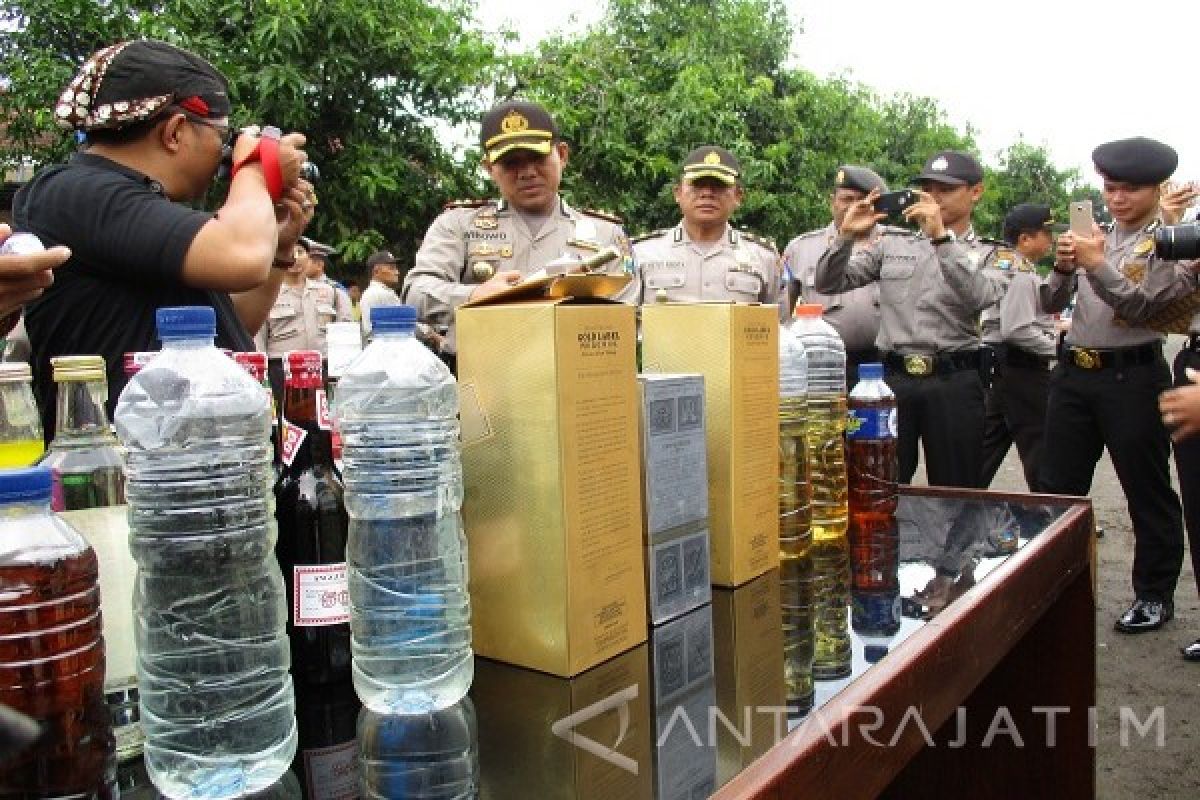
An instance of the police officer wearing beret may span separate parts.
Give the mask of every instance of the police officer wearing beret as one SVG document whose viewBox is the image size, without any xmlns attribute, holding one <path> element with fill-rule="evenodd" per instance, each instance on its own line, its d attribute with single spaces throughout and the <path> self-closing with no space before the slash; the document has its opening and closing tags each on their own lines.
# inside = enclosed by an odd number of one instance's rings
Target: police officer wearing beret
<svg viewBox="0 0 1200 800">
<path fill-rule="evenodd" d="M 880 176 L 868 168 L 844 164 L 837 171 L 830 199 L 830 207 L 833 219 L 828 226 L 796 236 L 786 247 L 783 258 L 788 290 L 788 312 L 801 299 L 806 303 L 817 303 L 826 308 L 822 318 L 832 325 L 841 337 L 846 347 L 847 384 L 852 387 L 857 380 L 858 364 L 879 361 L 879 353 L 875 346 L 880 320 L 878 282 L 849 291 L 831 295 L 819 293 L 815 287 L 815 273 L 818 259 L 835 240 L 847 209 L 872 191 L 887 192 L 887 186 Z M 877 238 L 883 230 L 878 226 L 859 242 L 864 244 Z"/>
<path fill-rule="evenodd" d="M 417 307 L 420 321 L 449 329 L 441 350 L 448 356 L 456 352 L 454 312 L 461 304 L 500 293 L 550 262 L 565 258 L 582 261 L 611 246 L 626 257 L 607 266 L 610 272 L 633 271 L 629 242 L 616 217 L 572 208 L 558 193 L 562 173 L 568 162 L 569 150 L 549 112 L 532 102 L 512 101 L 498 105 L 484 116 L 481 129 L 482 164 L 499 191 L 501 199 L 450 204 L 430 227 L 402 286 L 403 301 Z M 620 298 L 635 301 L 638 288 L 630 284 Z"/>
<path fill-rule="evenodd" d="M 1076 307 L 1050 383 L 1041 486 L 1042 491 L 1081 496 L 1089 493 L 1096 464 L 1106 446 L 1126 497 L 1135 538 L 1132 582 L 1136 600 L 1116 622 L 1116 631 L 1134 634 L 1158 629 L 1173 616 L 1173 596 L 1183 560 L 1183 536 L 1180 502 L 1169 481 L 1169 436 L 1157 411 L 1158 395 L 1170 386 L 1171 376 L 1162 353 L 1163 334 L 1142 324 L 1185 291 L 1186 266 L 1154 257 L 1153 235 L 1160 222 L 1161 183 L 1172 174 L 1178 161 L 1175 151 L 1165 144 L 1141 137 L 1105 143 L 1092 151 L 1093 162 L 1102 179 L 1104 199 L 1115 221 L 1110 230 L 1083 236 L 1068 231 L 1058 238 L 1055 268 L 1043 282 L 1043 309 L 1061 311 L 1077 291 Z"/>
<path fill-rule="evenodd" d="M 691 151 L 683 161 L 679 183 L 674 186 L 674 196 L 682 214 L 682 221 L 672 229 L 660 230 L 634 240 L 634 250 L 643 289 L 641 302 L 697 302 L 726 301 L 777 304 L 780 293 L 780 257 L 773 243 L 730 226 L 729 219 L 743 201 L 744 190 L 740 182 L 741 166 L 736 157 L 726 149 L 714 146 L 702 146 Z"/>
<path fill-rule="evenodd" d="M 971 212 L 983 193 L 983 169 L 971 155 L 945 150 L 930 158 L 917 179 L 919 200 L 904 210 L 904 218 L 919 225 L 919 232 L 887 227 L 876 240 L 856 248 L 854 243 L 867 237 L 885 217 L 872 206 L 878 190 L 848 208 L 837 237 L 818 262 L 814 288 L 825 293 L 842 292 L 877 281 L 880 287 L 881 323 L 877 344 L 883 355 L 887 378 L 897 397 L 899 425 L 898 452 L 901 482 L 910 483 L 918 464 L 918 441 L 923 442 L 928 480 L 933 485 L 980 487 L 984 400 L 978 320 L 980 312 L 999 301 L 1010 282 L 1008 272 L 989 268 L 998 244 L 976 237 L 971 224 Z"/>
<path fill-rule="evenodd" d="M 982 339 L 995 353 L 995 368 L 987 399 L 984 441 L 983 485 L 990 485 L 1012 444 L 1016 443 L 1029 491 L 1037 491 L 1050 368 L 1058 347 L 1055 317 L 1041 310 L 1039 295 L 1040 278 L 1034 265 L 1053 250 L 1052 213 L 1047 205 L 1024 203 L 1012 208 L 1004 219 L 1003 232 L 1008 247 L 998 250 L 992 265 L 1012 275 L 1009 288 L 1000 302 L 982 314 Z"/>
</svg>

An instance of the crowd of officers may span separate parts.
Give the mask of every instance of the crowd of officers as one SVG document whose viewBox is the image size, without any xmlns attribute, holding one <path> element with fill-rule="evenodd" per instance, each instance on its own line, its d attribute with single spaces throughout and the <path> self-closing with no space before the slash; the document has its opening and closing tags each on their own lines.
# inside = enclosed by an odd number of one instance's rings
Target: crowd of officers
<svg viewBox="0 0 1200 800">
<path fill-rule="evenodd" d="M 406 276 L 390 252 L 371 256 L 369 285 L 354 304 L 324 276 L 325 248 L 301 236 L 314 214 L 316 191 L 302 176 L 304 136 L 268 128 L 230 131 L 228 81 L 204 59 L 165 43 L 145 40 L 106 47 L 91 56 L 58 100 L 54 116 L 87 143 L 68 163 L 43 169 L 16 197 L 13 221 L 48 244 L 45 254 L 0 256 L 0 327 L 9 331 L 23 310 L 43 419 L 53 418 L 48 363 L 56 355 L 97 353 L 109 363 L 110 410 L 123 385 L 121 354 L 154 348 L 153 310 L 164 305 L 208 304 L 218 312 L 217 345 L 240 351 L 256 346 L 277 358 L 292 349 L 317 347 L 329 323 L 359 318 L 368 337 L 371 306 L 405 302 L 418 308 L 426 342 L 454 366 L 456 308 L 501 293 L 547 265 L 570 265 L 615 250 L 605 269 L 631 276 L 618 300 L 631 303 L 730 301 L 778 305 L 785 320 L 796 301 L 820 303 L 847 345 L 851 384 L 857 363 L 880 360 L 898 400 L 900 479 L 911 482 L 922 455 L 930 484 L 986 487 L 1015 441 L 1031 491 L 1087 496 L 1099 458 L 1107 447 L 1127 499 L 1135 540 L 1133 602 L 1115 626 L 1127 634 L 1156 630 L 1170 620 L 1183 557 L 1185 518 L 1200 579 L 1200 435 L 1175 443 L 1183 506 L 1169 477 L 1170 434 L 1200 430 L 1200 402 L 1180 388 L 1159 399 L 1173 382 L 1163 354 L 1163 322 L 1199 291 L 1194 264 L 1156 258 L 1152 237 L 1159 226 L 1178 222 L 1197 190 L 1166 184 L 1177 164 L 1175 150 L 1142 137 L 1105 143 L 1092 153 L 1113 225 L 1053 235 L 1049 208 L 1026 203 L 1009 210 L 1000 241 L 978 236 L 971 215 L 983 192 L 984 171 L 969 153 L 934 152 L 916 177 L 913 202 L 894 220 L 875 208 L 885 182 L 867 167 L 844 165 L 830 186 L 831 223 L 791 240 L 781 258 L 773 243 L 729 225 L 745 195 L 737 156 L 716 144 L 697 147 L 686 156 L 673 189 L 681 221 L 630 242 L 616 216 L 572 207 L 558 191 L 571 152 L 549 112 L 533 102 L 504 102 L 484 115 L 481 128 L 483 163 L 499 198 L 452 204 L 433 221 Z M 234 164 L 228 196 L 214 213 L 180 204 L 203 195 L 226 158 Z M 1189 340 L 1176 362 L 1175 385 L 1188 385 L 1187 367 L 1200 368 L 1200 318 L 1183 317 Z M 1074 302 L 1071 325 L 1061 334 L 1053 317 Z M 1053 250 L 1054 267 L 1044 278 L 1033 266 Z M 1200 640 L 1183 650 L 1186 659 L 1200 661 Z"/>
</svg>

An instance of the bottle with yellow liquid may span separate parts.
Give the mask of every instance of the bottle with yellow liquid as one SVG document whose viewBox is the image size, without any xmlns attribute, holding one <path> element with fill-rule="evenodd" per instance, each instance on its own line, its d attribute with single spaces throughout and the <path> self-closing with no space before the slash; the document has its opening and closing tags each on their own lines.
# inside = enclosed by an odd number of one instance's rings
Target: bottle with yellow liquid
<svg viewBox="0 0 1200 800">
<path fill-rule="evenodd" d="M 780 437 L 779 441 L 780 473 L 779 511 L 780 517 L 780 597 L 784 637 L 785 680 L 789 713 L 799 715 L 807 713 L 812 707 L 814 694 L 813 672 L 815 622 L 813 614 L 813 575 L 811 557 L 811 491 L 806 440 L 807 406 L 807 354 L 793 324 L 789 322 L 780 331 Z"/>
<path fill-rule="evenodd" d="M 37 462 L 44 452 L 43 430 L 31 386 L 32 375 L 28 363 L 0 363 L 0 469 L 27 467 Z"/>
<path fill-rule="evenodd" d="M 844 346 L 838 333 L 820 318 L 824 308 L 817 304 L 797 304 L 793 327 L 806 352 L 808 384 L 805 435 L 812 493 L 811 514 L 811 552 L 815 595 L 816 641 L 813 675 L 816 680 L 833 680 L 849 675 L 851 670 L 851 649 L 848 624 L 850 573 L 848 537 L 847 479 L 844 438 L 847 411 Z"/>
</svg>

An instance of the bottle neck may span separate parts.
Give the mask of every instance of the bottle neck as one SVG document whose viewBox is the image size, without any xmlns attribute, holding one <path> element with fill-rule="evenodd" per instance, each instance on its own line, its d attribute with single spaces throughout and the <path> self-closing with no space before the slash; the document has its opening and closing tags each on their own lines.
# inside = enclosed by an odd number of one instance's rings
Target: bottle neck
<svg viewBox="0 0 1200 800">
<path fill-rule="evenodd" d="M 316 466 L 333 467 L 332 432 L 320 423 L 329 416 L 327 406 L 322 410 L 322 403 L 325 393 L 319 387 L 319 377 L 317 386 L 310 385 L 298 386 L 290 380 L 285 384 L 283 418 L 290 424 L 305 431 L 305 437 L 297 449 L 290 465 L 284 465 L 285 472 L 301 472 Z"/>
<path fill-rule="evenodd" d="M 107 385 L 105 380 L 69 380 L 58 383 L 57 395 L 55 439 L 66 438 L 91 438 L 96 437 L 107 439 L 112 437 L 105 407 L 107 396 Z"/>
<path fill-rule="evenodd" d="M 202 349 L 210 347 L 215 347 L 215 336 L 209 336 L 207 337 L 177 338 L 170 338 L 162 340 L 163 350 L 197 349 Z"/>
<path fill-rule="evenodd" d="M 414 337 L 414 331 L 410 330 L 403 331 L 393 330 L 379 330 L 377 327 L 373 332 L 373 340 L 399 340 L 410 339 Z"/>
</svg>

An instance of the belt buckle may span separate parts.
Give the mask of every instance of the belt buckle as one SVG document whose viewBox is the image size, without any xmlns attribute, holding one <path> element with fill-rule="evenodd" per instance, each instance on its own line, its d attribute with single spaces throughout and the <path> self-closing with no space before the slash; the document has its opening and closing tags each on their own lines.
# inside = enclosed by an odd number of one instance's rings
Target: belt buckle
<svg viewBox="0 0 1200 800">
<path fill-rule="evenodd" d="M 1098 369 L 1102 366 L 1102 362 L 1100 353 L 1092 348 L 1071 348 L 1071 355 L 1073 363 L 1080 368 L 1089 370 Z"/>
<path fill-rule="evenodd" d="M 917 376 L 921 377 L 929 375 L 933 372 L 934 361 L 932 357 L 914 354 L 904 355 L 904 368 L 906 373 L 912 376 Z"/>
</svg>

